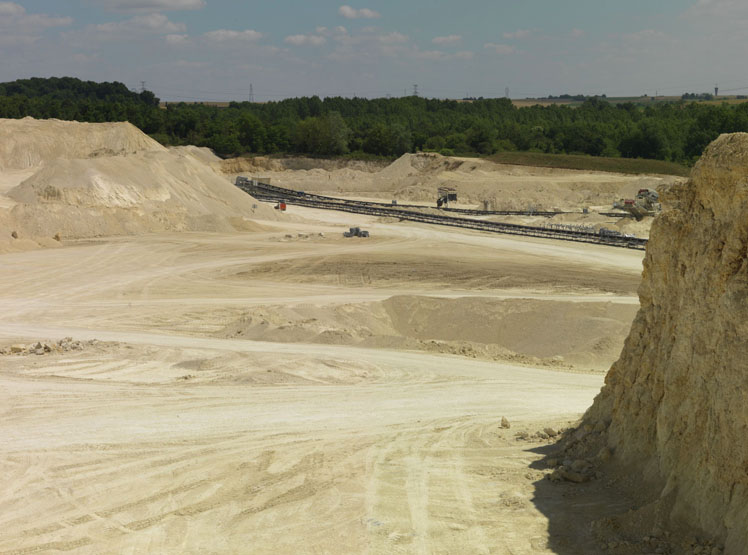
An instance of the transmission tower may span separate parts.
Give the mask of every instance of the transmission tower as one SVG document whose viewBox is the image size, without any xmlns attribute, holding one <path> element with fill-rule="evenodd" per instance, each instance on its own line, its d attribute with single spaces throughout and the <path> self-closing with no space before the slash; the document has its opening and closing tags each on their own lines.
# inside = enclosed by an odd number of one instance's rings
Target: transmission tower
<svg viewBox="0 0 748 555">
<path fill-rule="evenodd" d="M 414 84 L 413 87 L 413 96 L 418 96 L 418 84 Z"/>
<path fill-rule="evenodd" d="M 509 87 L 506 87 L 505 90 L 505 97 L 508 98 L 509 98 L 510 94 L 510 90 Z"/>
<path fill-rule="evenodd" d="M 141 93 L 145 92 L 146 88 L 146 81 L 141 81 L 141 87 L 140 91 Z"/>
</svg>

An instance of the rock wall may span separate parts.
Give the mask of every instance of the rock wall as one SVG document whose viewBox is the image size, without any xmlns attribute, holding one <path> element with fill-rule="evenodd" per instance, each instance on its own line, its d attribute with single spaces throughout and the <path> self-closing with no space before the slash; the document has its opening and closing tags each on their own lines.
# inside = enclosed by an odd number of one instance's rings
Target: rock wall
<svg viewBox="0 0 748 555">
<path fill-rule="evenodd" d="M 746 554 L 748 539 L 748 133 L 722 135 L 708 147 L 686 184 L 673 187 L 665 197 L 666 210 L 654 223 L 644 265 L 643 280 L 639 290 L 641 306 L 619 360 L 610 368 L 604 387 L 585 417 L 585 425 L 606 426 L 607 443 L 614 453 L 614 461 L 629 474 L 641 472 L 646 483 L 656 486 L 670 525 L 683 524 L 719 539 L 725 544 L 726 553 Z"/>
</svg>

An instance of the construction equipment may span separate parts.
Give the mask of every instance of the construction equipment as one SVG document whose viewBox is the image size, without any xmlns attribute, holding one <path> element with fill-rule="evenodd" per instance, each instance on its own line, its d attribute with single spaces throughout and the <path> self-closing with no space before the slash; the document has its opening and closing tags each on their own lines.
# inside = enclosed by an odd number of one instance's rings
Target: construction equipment
<svg viewBox="0 0 748 555">
<path fill-rule="evenodd" d="M 449 202 L 453 202 L 457 201 L 457 194 L 456 189 L 449 187 L 439 187 L 438 190 L 437 207 L 442 209 L 442 206 L 447 207 Z"/>
<path fill-rule="evenodd" d="M 369 233 L 367 230 L 363 230 L 359 227 L 351 227 L 348 231 L 343 233 L 343 237 L 360 237 L 364 238 L 369 237 Z"/>
<path fill-rule="evenodd" d="M 659 196 L 657 192 L 651 189 L 640 189 L 635 199 L 621 199 L 613 203 L 613 208 L 623 210 L 634 216 L 637 220 L 641 220 L 646 216 L 656 216 L 661 210 L 661 205 L 659 202 Z"/>
</svg>

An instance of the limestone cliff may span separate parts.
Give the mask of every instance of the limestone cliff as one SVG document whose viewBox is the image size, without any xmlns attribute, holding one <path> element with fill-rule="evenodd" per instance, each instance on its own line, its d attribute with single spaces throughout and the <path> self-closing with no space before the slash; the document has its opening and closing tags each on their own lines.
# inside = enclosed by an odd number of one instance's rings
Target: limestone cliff
<svg viewBox="0 0 748 555">
<path fill-rule="evenodd" d="M 607 429 L 605 435 L 617 463 L 629 472 L 641 472 L 645 481 L 657 487 L 671 525 L 685 524 L 722 540 L 728 553 L 745 554 L 748 539 L 748 133 L 722 135 L 708 147 L 687 183 L 673 188 L 663 199 L 669 208 L 654 223 L 644 265 L 643 279 L 639 292 L 641 306 L 619 360 L 610 369 L 603 388 L 585 417 L 585 424 Z"/>
</svg>

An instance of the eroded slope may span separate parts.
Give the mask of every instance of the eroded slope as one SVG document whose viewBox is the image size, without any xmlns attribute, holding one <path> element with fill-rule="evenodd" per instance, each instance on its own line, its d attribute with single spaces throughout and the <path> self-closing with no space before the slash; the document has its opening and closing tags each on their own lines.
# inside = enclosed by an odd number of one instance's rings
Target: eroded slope
<svg viewBox="0 0 748 555">
<path fill-rule="evenodd" d="M 688 183 L 672 190 L 666 200 L 672 208 L 655 221 L 645 261 L 644 279 L 639 291 L 641 306 L 621 356 L 608 373 L 606 384 L 586 416 L 586 424 L 607 426 L 606 440 L 615 453 L 615 461 L 630 474 L 638 472 L 660 492 L 654 509 L 671 525 L 685 524 L 691 529 L 699 529 L 725 542 L 726 553 L 743 554 L 748 540 L 748 333 L 748 133 L 722 136 L 709 146 Z"/>
</svg>

